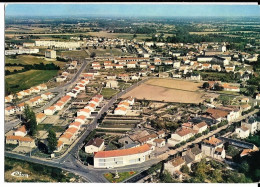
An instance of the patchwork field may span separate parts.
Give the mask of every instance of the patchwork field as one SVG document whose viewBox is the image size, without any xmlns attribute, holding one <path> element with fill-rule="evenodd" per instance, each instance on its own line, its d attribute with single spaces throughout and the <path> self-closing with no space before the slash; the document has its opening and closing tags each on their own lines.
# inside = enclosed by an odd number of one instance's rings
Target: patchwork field
<svg viewBox="0 0 260 187">
<path fill-rule="evenodd" d="M 47 60 L 43 57 L 38 57 L 30 55 L 17 55 L 16 58 L 11 58 L 7 56 L 5 56 L 5 63 L 8 64 L 12 64 L 16 63 L 17 64 L 27 65 L 36 64 L 40 64 L 41 62 L 45 64 L 54 63 L 56 65 L 60 66 L 61 68 L 65 66 L 66 64 L 65 62 L 57 61 L 49 61 Z"/>
<path fill-rule="evenodd" d="M 122 98 L 129 97 L 127 96 L 132 96 L 138 99 L 143 99 L 157 101 L 171 102 L 184 103 L 195 103 L 197 104 L 203 101 L 203 93 L 198 91 L 198 87 L 202 84 L 201 83 L 197 83 L 186 81 L 177 80 L 165 79 L 151 79 L 130 91 L 122 96 Z"/>
<path fill-rule="evenodd" d="M 25 89 L 27 89 L 33 86 L 46 82 L 52 78 L 57 74 L 57 70 L 31 70 L 24 72 L 11 75 L 5 76 L 5 80 L 13 91 L 19 91 Z"/>
</svg>

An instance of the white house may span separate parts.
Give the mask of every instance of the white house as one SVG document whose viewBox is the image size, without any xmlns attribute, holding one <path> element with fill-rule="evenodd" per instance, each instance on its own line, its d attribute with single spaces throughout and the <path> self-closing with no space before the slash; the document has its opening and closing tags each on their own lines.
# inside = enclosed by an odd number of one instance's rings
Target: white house
<svg viewBox="0 0 260 187">
<path fill-rule="evenodd" d="M 213 158 L 221 160 L 225 158 L 225 155 L 224 142 L 219 139 L 215 138 L 215 136 L 213 136 L 208 139 L 204 140 L 201 145 L 201 149 L 203 154 L 207 156 L 209 156 Z"/>
<path fill-rule="evenodd" d="M 88 153 L 92 154 L 97 152 L 100 151 L 104 150 L 105 146 L 104 144 L 104 140 L 103 140 L 99 138 L 94 138 L 96 139 L 91 139 L 85 146 L 85 152 Z"/>
<path fill-rule="evenodd" d="M 183 141 L 185 141 L 194 136 L 195 134 L 194 130 L 186 128 L 182 128 L 184 129 L 181 129 L 172 134 L 171 133 L 171 137 L 172 138 L 168 139 L 168 142 L 169 144 L 174 146 L 175 145 Z"/>
<path fill-rule="evenodd" d="M 123 107 L 118 107 L 114 110 L 114 114 L 117 115 L 126 115 L 127 111 L 127 109 Z"/>
<path fill-rule="evenodd" d="M 45 100 L 49 100 L 50 99 L 54 96 L 51 92 L 46 92 L 48 93 L 41 94 L 41 97 Z"/>
<path fill-rule="evenodd" d="M 91 111 L 89 109 L 85 108 L 83 109 L 82 109 L 77 112 L 77 116 L 81 116 L 82 115 L 88 117 L 86 118 L 90 117 Z"/>
<path fill-rule="evenodd" d="M 87 116 L 81 115 L 79 117 L 78 115 L 75 119 L 75 122 L 79 122 L 80 124 L 84 124 L 87 118 Z"/>
<path fill-rule="evenodd" d="M 10 107 L 5 108 L 5 115 L 10 115 L 15 113 L 16 111 L 15 107 L 14 106 L 10 106 Z"/>
<path fill-rule="evenodd" d="M 44 110 L 44 114 L 49 115 L 53 115 L 57 110 L 55 106 L 52 106 Z"/>
<path fill-rule="evenodd" d="M 247 129 L 247 127 L 243 125 L 243 126 L 236 128 L 235 132 L 238 136 L 238 137 L 243 139 L 248 137 L 250 135 L 250 131 L 248 127 Z"/>
<path fill-rule="evenodd" d="M 202 122 L 201 122 L 193 126 L 193 131 L 194 129 L 197 133 L 201 133 L 205 131 L 206 129 L 207 131 L 207 125 L 204 121 Z"/>
<path fill-rule="evenodd" d="M 22 136 L 23 137 L 27 135 L 27 131 L 25 125 L 23 125 L 17 129 L 14 133 L 15 136 Z"/>
</svg>

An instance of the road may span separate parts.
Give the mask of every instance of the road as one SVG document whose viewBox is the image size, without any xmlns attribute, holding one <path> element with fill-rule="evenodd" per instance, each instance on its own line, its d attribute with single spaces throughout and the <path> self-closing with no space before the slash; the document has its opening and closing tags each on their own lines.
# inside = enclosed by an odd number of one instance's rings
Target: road
<svg viewBox="0 0 260 187">
<path fill-rule="evenodd" d="M 88 62 L 85 60 L 84 59 L 82 65 L 80 68 L 71 80 L 65 84 L 61 86 L 53 88 L 51 88 L 45 91 L 46 92 L 56 92 L 59 94 L 55 96 L 55 97 L 51 99 L 51 101 L 47 103 L 47 104 L 40 108 L 35 109 L 34 112 L 37 113 L 43 111 L 43 109 L 50 107 L 50 106 L 60 98 L 65 95 L 67 89 L 68 89 L 74 84 L 75 84 L 78 79 L 80 75 L 86 67 L 89 62 Z M 5 133 L 9 131 L 15 127 L 20 124 L 20 120 L 18 119 L 13 120 L 8 122 L 5 122 L 4 126 L 5 130 Z M 35 96 L 32 97 L 36 97 L 36 94 Z M 41 95 L 40 93 L 39 95 Z"/>
</svg>

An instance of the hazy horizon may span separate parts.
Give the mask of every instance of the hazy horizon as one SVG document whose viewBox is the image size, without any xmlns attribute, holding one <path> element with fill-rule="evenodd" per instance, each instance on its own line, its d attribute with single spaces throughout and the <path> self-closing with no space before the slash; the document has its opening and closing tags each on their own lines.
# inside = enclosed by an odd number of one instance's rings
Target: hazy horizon
<svg viewBox="0 0 260 187">
<path fill-rule="evenodd" d="M 93 16 L 106 17 L 256 17 L 260 16 L 260 9 L 258 5 L 222 5 L 190 4 L 154 4 L 149 4 L 7 4 L 5 11 L 5 15 L 8 17 L 16 16 L 29 17 L 33 16 L 38 17 L 64 17 L 69 16 L 76 17 L 80 16 L 89 17 Z"/>
</svg>

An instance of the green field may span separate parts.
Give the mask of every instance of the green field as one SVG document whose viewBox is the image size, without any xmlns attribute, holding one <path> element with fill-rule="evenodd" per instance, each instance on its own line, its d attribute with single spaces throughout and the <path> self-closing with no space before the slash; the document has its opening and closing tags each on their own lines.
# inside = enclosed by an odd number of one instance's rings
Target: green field
<svg viewBox="0 0 260 187">
<path fill-rule="evenodd" d="M 118 90 L 115 90 L 111 88 L 103 88 L 101 92 L 101 95 L 103 95 L 105 99 L 108 99 L 115 95 L 117 92 L 118 94 Z"/>
<path fill-rule="evenodd" d="M 30 70 L 28 71 L 11 75 L 5 76 L 5 80 L 8 84 L 10 86 L 11 90 L 15 92 L 18 91 L 30 88 L 30 87 L 35 86 L 42 83 L 46 82 L 55 76 L 57 76 L 56 75 L 58 71 L 56 70 Z"/>
<path fill-rule="evenodd" d="M 42 165 L 28 162 L 11 158 L 5 157 L 4 166 L 5 164 L 5 169 L 4 178 L 5 182 L 70 182 L 74 181 L 76 182 L 80 182 L 80 178 L 74 174 L 63 171 L 61 169 Z M 20 172 L 23 174 L 28 174 L 28 177 L 16 177 L 11 175 L 11 174 L 16 171 Z"/>
<path fill-rule="evenodd" d="M 16 58 L 11 58 L 7 56 L 5 56 L 5 63 L 8 64 L 15 64 L 13 63 L 25 65 L 40 64 L 41 62 L 45 64 L 48 64 L 53 62 L 56 66 L 57 65 L 61 67 L 63 67 L 67 64 L 65 62 L 57 61 L 48 61 L 43 58 L 45 57 L 38 57 L 30 55 L 17 55 Z"/>
<path fill-rule="evenodd" d="M 105 177 L 109 182 L 114 183 L 118 183 L 123 181 L 127 179 L 136 174 L 136 172 L 134 171 L 129 171 L 131 172 L 126 172 L 118 173 L 119 177 L 118 179 L 114 179 L 115 173 L 108 173 L 104 174 Z"/>
</svg>

